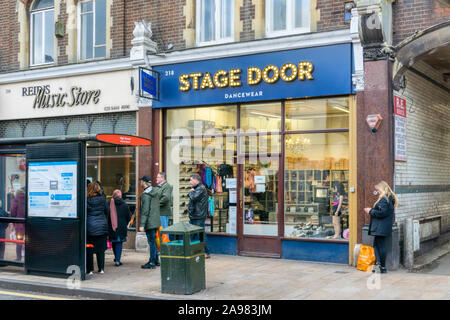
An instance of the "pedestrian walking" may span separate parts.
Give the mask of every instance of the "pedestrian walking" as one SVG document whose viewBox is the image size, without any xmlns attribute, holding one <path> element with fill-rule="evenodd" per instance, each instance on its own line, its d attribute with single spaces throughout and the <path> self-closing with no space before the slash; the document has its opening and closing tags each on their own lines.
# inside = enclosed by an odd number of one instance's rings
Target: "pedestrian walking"
<svg viewBox="0 0 450 320">
<path fill-rule="evenodd" d="M 205 230 L 205 222 L 207 217 L 208 209 L 208 195 L 207 191 L 205 187 L 201 182 L 201 176 L 195 173 L 190 176 L 190 183 L 192 187 L 189 193 L 189 199 L 188 210 L 190 222 L 192 224 L 204 228 L 204 238 L 206 258 L 210 258 L 209 249 L 207 243 L 207 238 Z"/>
<path fill-rule="evenodd" d="M 122 198 L 122 192 L 116 188 L 113 193 L 112 197 L 110 201 L 110 219 L 108 219 L 109 233 L 109 238 L 111 242 L 115 258 L 114 259 L 115 265 L 118 266 L 122 265 L 121 259 L 123 243 L 127 241 L 128 224 L 131 218 L 131 213 L 127 204 Z"/>
<path fill-rule="evenodd" d="M 25 218 L 25 209 L 26 203 L 25 196 L 25 192 L 23 189 L 19 189 L 15 192 L 15 196 L 12 201 L 11 208 L 11 217 L 18 218 Z M 15 223 L 13 224 L 17 240 L 24 240 L 25 234 L 25 223 Z M 25 245 L 17 243 L 16 248 L 16 261 L 22 261 L 22 252 Z"/>
<path fill-rule="evenodd" d="M 107 204 L 105 196 L 101 189 L 100 185 L 96 182 L 93 182 L 88 185 L 87 192 L 87 243 L 93 245 L 93 248 L 87 248 L 87 273 L 92 274 L 94 269 L 93 258 L 95 252 L 97 259 L 98 272 L 102 274 L 104 273 L 105 256 L 105 252 L 107 248 L 108 224 L 107 220 L 109 215 L 109 208 Z"/>
<path fill-rule="evenodd" d="M 166 229 L 169 225 L 169 220 L 172 220 L 172 206 L 173 200 L 172 196 L 173 188 L 166 180 L 166 175 L 163 171 L 157 174 L 156 180 L 157 184 L 160 189 L 160 212 L 161 226 Z"/>
<path fill-rule="evenodd" d="M 159 210 L 160 212 L 160 188 L 151 186 L 151 179 L 147 176 L 143 176 L 140 180 L 141 185 L 144 189 L 140 199 L 140 225 L 139 232 L 146 232 L 147 239 L 149 246 L 150 255 L 147 263 L 140 267 L 144 269 L 155 269 L 155 267 L 160 265 L 157 255 L 156 233 L 161 224 Z"/>
<path fill-rule="evenodd" d="M 364 211 L 370 216 L 369 235 L 374 236 L 374 245 L 373 243 L 376 259 L 376 267 L 380 268 L 380 273 L 387 273 L 386 264 L 386 257 L 387 253 L 386 248 L 386 238 L 391 236 L 395 209 L 398 205 L 398 198 L 385 181 L 382 181 L 375 186 L 375 193 L 379 195 L 379 197 L 372 208 L 365 208 Z M 375 267 L 372 271 L 375 272 Z"/>
</svg>

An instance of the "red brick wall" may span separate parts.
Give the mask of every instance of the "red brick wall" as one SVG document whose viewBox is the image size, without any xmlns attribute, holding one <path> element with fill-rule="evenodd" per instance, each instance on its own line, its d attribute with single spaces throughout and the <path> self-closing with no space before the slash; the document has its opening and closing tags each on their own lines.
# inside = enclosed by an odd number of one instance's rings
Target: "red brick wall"
<svg viewBox="0 0 450 320">
<path fill-rule="evenodd" d="M 422 30 L 450 19 L 450 8 L 435 0 L 396 0 L 393 4 L 394 36 L 394 44 L 397 44 L 406 38 L 414 34 L 415 30 Z"/>
<path fill-rule="evenodd" d="M 243 21 L 243 30 L 244 31 L 240 32 L 240 37 L 241 41 L 244 41 L 251 40 L 255 39 L 255 32 L 252 28 L 252 22 L 251 22 L 255 17 L 255 6 L 252 2 L 252 0 L 244 0 L 243 5 L 244 6 L 240 8 L 240 20 Z"/>
<path fill-rule="evenodd" d="M 67 11 L 66 2 L 61 2 L 60 5 L 60 13 L 58 17 L 56 17 L 55 21 L 62 22 L 64 25 L 64 30 L 65 36 L 60 38 L 55 38 L 55 42 L 56 40 L 59 49 L 58 64 L 60 65 L 67 64 L 68 62 L 68 55 L 64 54 L 66 53 L 66 47 L 68 44 L 68 35 L 66 34 L 67 30 L 68 15 L 66 11 Z"/>
<path fill-rule="evenodd" d="M 18 55 L 19 49 L 18 35 L 20 30 L 16 12 L 16 1 L 1 1 L 0 28 L 0 72 L 7 72 L 19 69 Z"/>
<path fill-rule="evenodd" d="M 344 18 L 344 4 L 348 1 L 338 0 L 317 0 L 317 7 L 320 11 L 320 19 L 317 23 L 317 31 L 326 31 L 345 28 L 349 28 L 349 23 L 345 23 Z"/>
<path fill-rule="evenodd" d="M 165 51 L 169 42 L 174 45 L 174 50 L 185 48 L 185 42 L 183 39 L 183 30 L 185 26 L 185 18 L 183 15 L 183 8 L 186 0 L 154 0 L 150 1 L 134 0 L 127 0 L 124 8 L 124 0 L 115 0 L 113 4 L 111 13 L 113 17 L 112 34 L 112 47 L 111 58 L 115 58 L 128 56 L 131 48 L 131 41 L 133 38 L 134 22 L 144 20 L 152 24 L 151 28 L 153 33 L 153 41 L 157 42 L 159 50 Z M 124 22 L 126 26 L 125 35 L 124 34 Z M 124 18 L 124 10 L 126 17 Z"/>
</svg>

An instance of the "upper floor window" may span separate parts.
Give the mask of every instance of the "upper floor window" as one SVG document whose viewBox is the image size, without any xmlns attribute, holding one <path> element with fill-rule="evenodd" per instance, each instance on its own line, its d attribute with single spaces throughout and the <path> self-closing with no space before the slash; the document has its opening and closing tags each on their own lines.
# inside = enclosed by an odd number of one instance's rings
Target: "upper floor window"
<svg viewBox="0 0 450 320">
<path fill-rule="evenodd" d="M 106 57 L 106 0 L 94 0 L 90 1 L 79 1 L 79 27 L 80 25 L 79 34 L 79 56 L 80 60 L 86 60 Z"/>
<path fill-rule="evenodd" d="M 204 44 L 210 44 L 234 41 L 233 33 L 234 35 L 234 0 L 197 0 L 196 6 L 197 18 L 196 16 L 197 26 L 196 28 L 197 32 L 197 44 L 201 45 Z"/>
<path fill-rule="evenodd" d="M 275 36 L 285 34 L 308 32 L 310 31 L 310 0 L 266 0 L 266 30 L 268 36 Z"/>
<path fill-rule="evenodd" d="M 31 65 L 36 65 L 50 63 L 54 62 L 54 0 L 37 0 L 32 4 L 30 16 L 31 53 Z"/>
</svg>

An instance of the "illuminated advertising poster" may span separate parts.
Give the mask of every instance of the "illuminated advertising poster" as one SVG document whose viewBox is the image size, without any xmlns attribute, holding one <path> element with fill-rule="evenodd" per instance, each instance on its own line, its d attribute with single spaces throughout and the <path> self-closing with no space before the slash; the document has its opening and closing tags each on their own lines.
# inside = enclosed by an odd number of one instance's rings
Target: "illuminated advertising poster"
<svg viewBox="0 0 450 320">
<path fill-rule="evenodd" d="M 77 218 L 77 162 L 73 161 L 65 161 L 63 162 L 35 162 L 29 163 L 28 178 L 28 217 L 35 217 Z"/>
</svg>

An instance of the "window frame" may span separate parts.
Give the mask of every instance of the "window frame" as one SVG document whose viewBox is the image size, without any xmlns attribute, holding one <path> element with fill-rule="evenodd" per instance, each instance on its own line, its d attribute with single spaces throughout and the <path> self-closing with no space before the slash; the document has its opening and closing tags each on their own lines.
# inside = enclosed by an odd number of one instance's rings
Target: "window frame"
<svg viewBox="0 0 450 320">
<path fill-rule="evenodd" d="M 265 8 L 266 24 L 266 37 L 276 37 L 280 36 L 298 34 L 307 33 L 311 32 L 311 4 L 310 0 L 308 0 L 308 15 L 309 19 L 307 27 L 303 27 L 295 28 L 295 0 L 286 0 L 286 30 L 273 31 L 273 26 L 271 22 L 273 3 L 274 0 L 266 0 Z"/>
<path fill-rule="evenodd" d="M 96 37 L 96 32 L 95 28 L 96 22 L 96 9 L 95 0 L 80 0 L 77 4 L 77 23 L 78 27 L 77 38 L 77 55 L 78 61 L 83 62 L 107 59 L 107 27 L 105 30 L 105 45 L 95 45 Z M 92 47 L 92 58 L 82 59 L 82 47 L 81 43 L 82 27 L 82 15 L 87 14 L 92 12 L 93 18 L 93 24 Z M 82 13 L 81 10 L 81 5 L 84 3 L 88 3 L 93 2 L 93 10 L 87 13 L 86 12 Z M 105 46 L 105 55 L 102 57 L 95 57 L 95 49 L 99 47 Z M 105 15 L 107 21 L 107 6 L 108 2 L 105 0 L 105 11 L 106 9 Z"/>
<path fill-rule="evenodd" d="M 55 56 L 55 52 L 54 48 L 55 42 L 54 40 L 55 36 L 54 31 L 52 35 L 53 39 L 53 44 L 52 42 L 53 50 L 53 57 L 52 55 L 53 61 L 51 62 L 45 62 L 45 34 L 46 30 L 45 25 L 45 16 L 47 12 L 53 12 L 53 24 L 55 23 L 54 14 L 54 10 L 55 8 L 54 5 L 51 7 L 33 10 L 30 10 L 29 30 L 30 34 L 30 52 L 29 50 L 30 57 L 29 61 L 31 67 L 40 66 L 50 65 L 55 64 L 56 61 Z M 40 63 L 34 63 L 34 48 L 35 44 L 34 33 L 34 20 L 36 15 L 42 14 L 42 30 L 41 57 L 44 62 Z"/>
<path fill-rule="evenodd" d="M 214 20 L 216 24 L 215 36 L 215 40 L 205 41 L 201 41 L 202 29 L 201 20 L 202 12 L 201 8 L 204 1 L 212 1 L 210 0 L 196 0 L 196 42 L 197 46 L 204 46 L 220 44 L 235 42 L 234 36 L 235 30 L 234 26 L 235 12 L 235 2 L 236 1 L 232 0 L 232 7 L 230 20 L 231 22 L 231 36 L 222 38 L 220 35 L 222 31 L 223 19 L 222 0 L 215 0 L 215 11 Z"/>
</svg>

